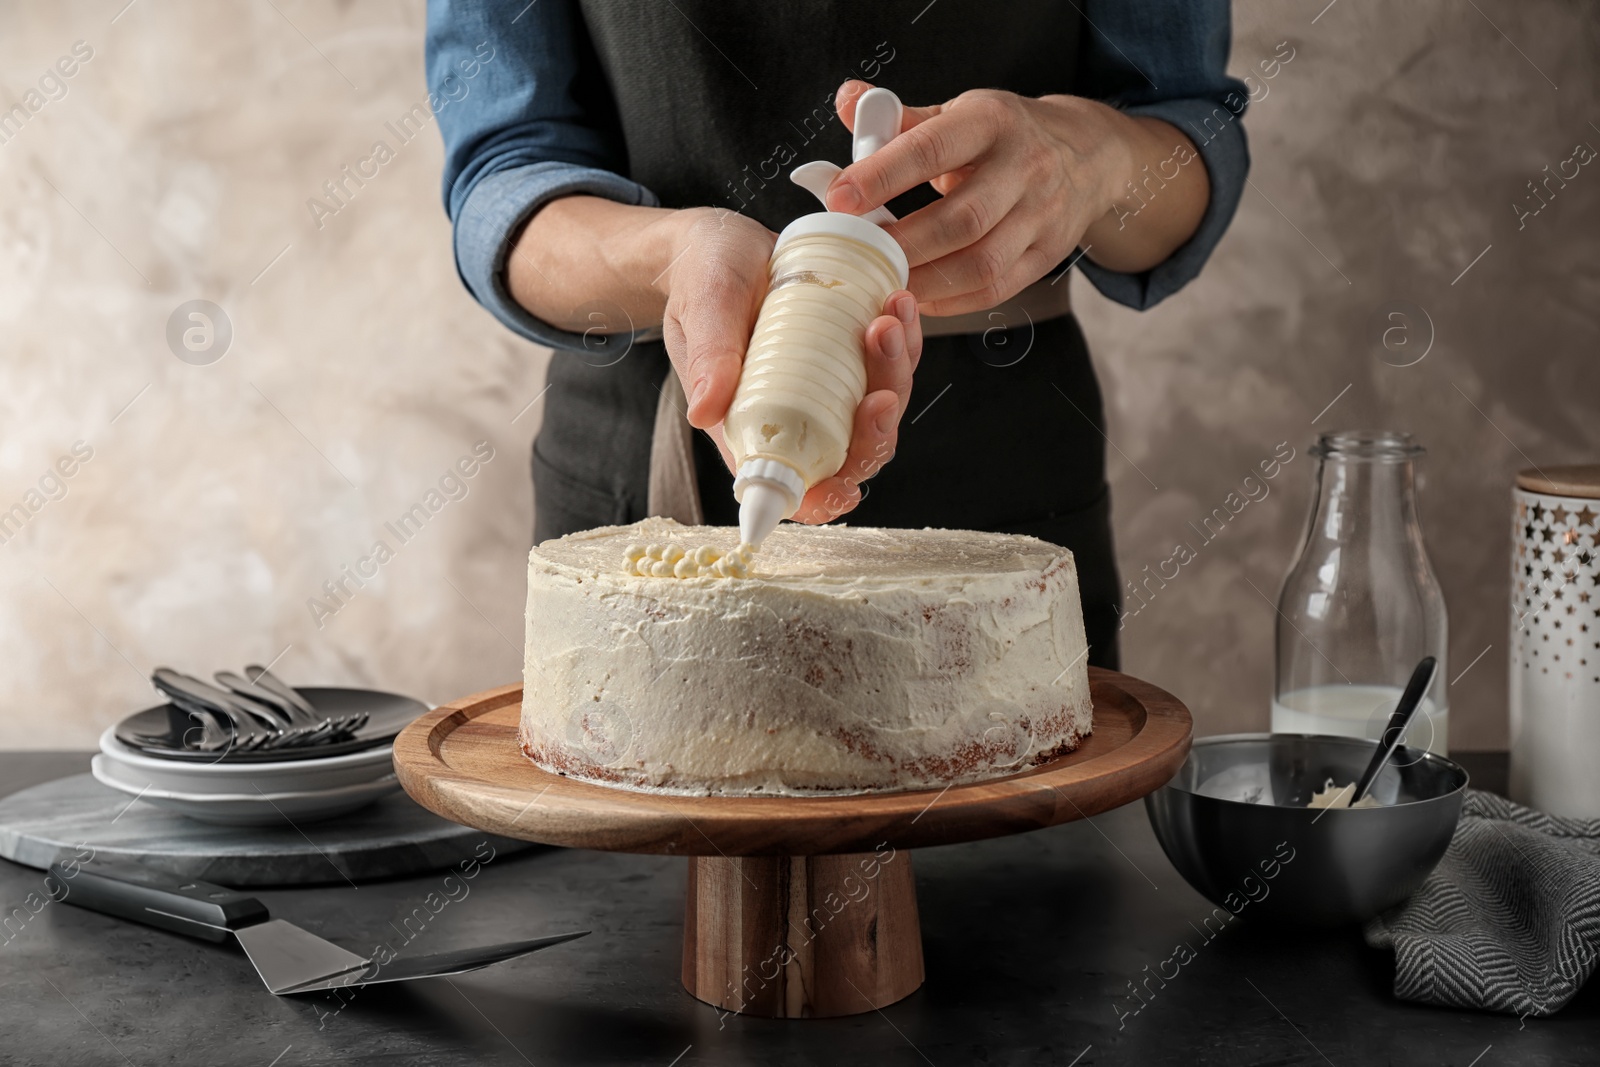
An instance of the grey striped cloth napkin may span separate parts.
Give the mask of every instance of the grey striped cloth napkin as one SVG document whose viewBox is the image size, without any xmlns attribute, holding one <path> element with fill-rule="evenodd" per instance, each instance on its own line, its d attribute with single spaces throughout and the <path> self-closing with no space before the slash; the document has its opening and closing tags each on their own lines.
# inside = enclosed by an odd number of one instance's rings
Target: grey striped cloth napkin
<svg viewBox="0 0 1600 1067">
<path fill-rule="evenodd" d="M 1491 793 L 1468 790 L 1459 824 L 1440 864 L 1410 899 L 1371 921 L 1364 931 L 1368 945 L 1393 948 L 1396 960 L 1395 994 L 1398 998 L 1446 1006 L 1540 1016 L 1552 1015 L 1572 998 L 1595 968 L 1600 952 L 1600 820 L 1567 819 L 1546 815 Z"/>
</svg>

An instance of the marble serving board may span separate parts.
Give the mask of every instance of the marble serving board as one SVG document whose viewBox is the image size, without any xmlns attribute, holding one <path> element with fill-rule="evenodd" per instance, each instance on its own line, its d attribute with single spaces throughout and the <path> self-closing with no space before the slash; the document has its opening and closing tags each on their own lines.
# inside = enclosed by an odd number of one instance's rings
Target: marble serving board
<svg viewBox="0 0 1600 1067">
<path fill-rule="evenodd" d="M 397 793 L 344 816 L 298 827 L 287 822 L 281 827 L 245 827 L 210 825 L 167 812 L 99 784 L 90 774 L 79 774 L 38 785 L 0 799 L 0 857 L 43 870 L 58 859 L 94 857 L 136 861 L 156 871 L 235 887 L 305 885 L 362 881 L 409 875 L 446 867 L 483 854 L 486 840 L 498 856 L 535 846 L 449 822 Z"/>
</svg>

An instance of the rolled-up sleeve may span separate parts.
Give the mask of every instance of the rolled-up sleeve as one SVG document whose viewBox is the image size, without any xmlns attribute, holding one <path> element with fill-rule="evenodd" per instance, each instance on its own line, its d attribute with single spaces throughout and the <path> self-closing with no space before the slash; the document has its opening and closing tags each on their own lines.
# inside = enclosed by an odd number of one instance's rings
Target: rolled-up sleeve
<svg viewBox="0 0 1600 1067">
<path fill-rule="evenodd" d="M 1127 114 L 1159 118 L 1180 129 L 1195 145 L 1210 179 L 1210 201 L 1194 235 L 1162 263 L 1138 274 L 1111 271 L 1080 255 L 1078 263 L 1086 277 L 1107 298 L 1136 309 L 1149 308 L 1196 277 L 1231 222 L 1248 174 L 1249 153 L 1241 118 L 1250 99 L 1244 83 L 1226 75 L 1231 33 L 1229 0 L 1083 0 L 1086 24 L 1079 55 L 1079 94 L 1116 106 Z"/>
<path fill-rule="evenodd" d="M 538 343 L 562 349 L 584 349 L 583 336 L 556 328 L 528 312 L 512 298 L 505 281 L 505 264 L 523 224 L 543 205 L 562 195 L 589 194 L 631 204 L 658 205 L 653 193 L 625 177 L 626 155 L 608 92 L 573 0 L 429 0 L 425 60 L 431 100 L 446 150 L 442 196 L 453 227 L 457 271 L 473 296 L 511 330 Z"/>
</svg>

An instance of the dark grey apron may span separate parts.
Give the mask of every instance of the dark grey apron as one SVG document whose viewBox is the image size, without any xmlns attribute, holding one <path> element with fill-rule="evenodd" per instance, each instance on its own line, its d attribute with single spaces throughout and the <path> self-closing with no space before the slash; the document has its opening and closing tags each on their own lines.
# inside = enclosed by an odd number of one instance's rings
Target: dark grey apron
<svg viewBox="0 0 1600 1067">
<path fill-rule="evenodd" d="M 673 207 L 721 205 L 743 212 L 775 231 L 818 205 L 785 177 L 794 165 L 816 158 L 848 163 L 850 136 L 832 112 L 831 93 L 851 75 L 888 86 L 910 104 L 945 100 L 973 87 L 996 87 L 1031 96 L 1073 91 L 1080 24 L 1075 6 L 1051 0 L 980 4 L 971 0 L 854 3 L 808 0 L 741 3 L 713 0 L 582 0 L 583 14 L 607 84 L 583 86 L 582 95 L 613 112 L 628 153 L 628 174 Z M 1100 391 L 1078 323 L 1069 315 L 1008 330 L 927 339 L 893 461 L 865 486 L 865 499 L 844 521 L 859 525 L 961 528 L 1030 534 L 1072 549 L 1076 558 L 1093 664 L 1116 666 L 1119 587 L 1111 538 Z M 671 368 L 661 342 L 636 342 L 620 359 L 615 351 L 558 352 L 551 362 L 544 420 L 533 449 L 537 541 L 600 525 L 635 522 L 646 515 L 650 445 L 661 383 Z M 731 477 L 707 436 L 696 434 L 695 463 L 707 523 L 736 524 Z M 902 216 L 936 197 L 925 187 L 890 204 Z"/>
</svg>

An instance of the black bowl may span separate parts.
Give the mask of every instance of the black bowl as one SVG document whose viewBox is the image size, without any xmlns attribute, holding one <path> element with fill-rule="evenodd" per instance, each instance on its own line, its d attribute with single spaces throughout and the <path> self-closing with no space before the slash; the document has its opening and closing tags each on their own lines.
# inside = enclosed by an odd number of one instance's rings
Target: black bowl
<svg viewBox="0 0 1600 1067">
<path fill-rule="evenodd" d="M 1376 749 L 1372 741 L 1344 737 L 1290 734 L 1240 734 L 1198 739 L 1172 782 L 1146 797 L 1147 814 L 1168 859 L 1196 890 L 1234 915 L 1284 924 L 1324 926 L 1362 922 L 1411 896 L 1443 856 L 1458 820 L 1468 782 L 1467 771 L 1446 758 L 1401 746 L 1369 791 L 1382 807 L 1350 809 L 1308 809 L 1305 803 L 1331 778 L 1340 786 L 1357 781 Z"/>
</svg>

